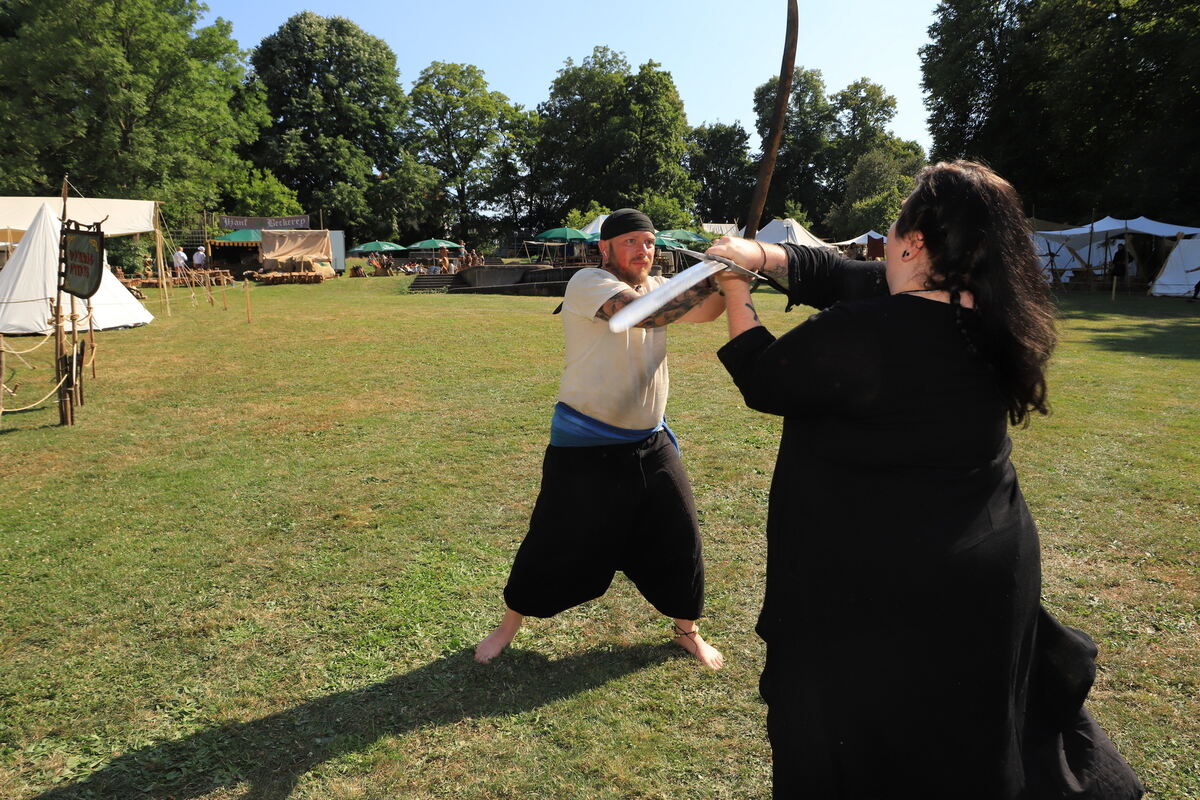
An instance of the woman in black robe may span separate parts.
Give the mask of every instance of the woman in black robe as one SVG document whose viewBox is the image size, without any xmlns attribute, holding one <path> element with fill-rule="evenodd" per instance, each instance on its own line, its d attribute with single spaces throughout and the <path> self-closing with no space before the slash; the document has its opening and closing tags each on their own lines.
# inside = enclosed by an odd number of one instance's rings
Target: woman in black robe
<svg viewBox="0 0 1200 800">
<path fill-rule="evenodd" d="M 1039 538 L 1009 458 L 1007 427 L 1048 411 L 1044 370 L 1054 344 L 1053 309 L 1017 195 L 1009 184 L 981 165 L 959 161 L 926 168 L 888 235 L 885 264 L 841 259 L 834 251 L 725 238 L 709 250 L 785 281 L 790 301 L 825 309 L 777 340 L 757 321 L 747 283 L 734 272 L 721 273 L 732 339 L 718 354 L 751 408 L 785 418 L 770 496 L 766 593 L 757 631 L 768 645 L 761 685 L 774 755 L 775 798 L 907 798 L 975 800 L 1039 797 L 1138 797 L 1140 786 L 1095 724 L 1080 713 L 1093 651 L 1040 611 Z M 1061 734 L 1082 724 L 1084 731 L 1066 743 Z M 1067 654 L 1047 669 L 1048 650 Z M 1083 755 L 1062 761 L 1064 745 Z"/>
</svg>

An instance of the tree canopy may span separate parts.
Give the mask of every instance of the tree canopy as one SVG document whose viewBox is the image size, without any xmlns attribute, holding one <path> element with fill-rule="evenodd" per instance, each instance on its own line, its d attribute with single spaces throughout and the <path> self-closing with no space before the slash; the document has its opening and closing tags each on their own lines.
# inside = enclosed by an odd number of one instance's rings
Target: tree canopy
<svg viewBox="0 0 1200 800">
<path fill-rule="evenodd" d="M 429 166 L 417 164 L 402 137 L 408 107 L 390 47 L 343 17 L 325 18 L 306 11 L 289 18 L 276 32 L 263 39 L 250 58 L 263 89 L 270 120 L 253 150 L 256 163 L 274 172 L 284 184 L 295 191 L 302 205 L 312 214 L 321 209 L 327 225 L 345 228 L 357 234 L 373 231 L 378 235 L 395 235 L 395 230 L 380 230 L 380 219 L 394 225 L 404 219 L 420 216 L 433 201 L 434 173 Z"/>
<path fill-rule="evenodd" d="M 0 5 L 0 116 L 6 132 L 0 147 L 0 191 L 22 194 L 58 194 L 64 172 L 85 195 L 162 200 L 167 216 L 177 221 L 222 202 L 249 203 L 256 197 L 269 197 L 294 210 L 295 197 L 281 187 L 270 170 L 255 172 L 239 153 L 256 138 L 267 117 L 260 97 L 245 86 L 245 63 L 228 22 L 219 19 L 210 26 L 196 27 L 203 6 L 196 0 L 98 0 L 88 3 L 84 20 L 78 0 L 10 0 Z"/>
<path fill-rule="evenodd" d="M 935 158 L 970 157 L 984 159 L 1014 183 L 1038 217 L 1079 222 L 1101 215 L 1128 216 L 1146 215 L 1184 223 L 1200 218 L 1200 200 L 1193 189 L 1200 177 L 1200 155 L 1193 146 L 1200 123 L 1200 84 L 1195 80 L 1200 62 L 1200 3 L 1171 0 L 1109 0 L 1103 4 L 1084 0 L 955 0 L 939 4 L 930 32 L 931 42 L 920 51 Z"/>
</svg>

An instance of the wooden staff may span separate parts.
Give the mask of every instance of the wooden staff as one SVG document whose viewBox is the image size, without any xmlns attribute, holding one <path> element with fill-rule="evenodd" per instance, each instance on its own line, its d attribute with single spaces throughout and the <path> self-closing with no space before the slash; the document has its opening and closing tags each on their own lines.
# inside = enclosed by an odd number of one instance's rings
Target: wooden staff
<svg viewBox="0 0 1200 800">
<path fill-rule="evenodd" d="M 78 367 L 77 355 L 79 350 L 77 303 L 75 295 L 71 295 L 70 307 L 71 333 L 71 354 L 69 364 L 70 368 L 72 392 L 72 400 L 74 405 L 82 406 L 82 376 Z"/>
<path fill-rule="evenodd" d="M 92 355 L 91 361 L 92 367 L 92 379 L 96 378 L 95 351 L 94 324 L 94 320 L 92 316 L 93 310 L 91 298 L 88 298 L 86 306 L 87 310 L 89 324 L 88 331 L 88 348 Z"/>
<path fill-rule="evenodd" d="M 248 324 L 252 323 L 252 315 L 250 295 L 250 280 L 244 277 L 243 280 L 246 309 L 247 321 Z"/>
</svg>

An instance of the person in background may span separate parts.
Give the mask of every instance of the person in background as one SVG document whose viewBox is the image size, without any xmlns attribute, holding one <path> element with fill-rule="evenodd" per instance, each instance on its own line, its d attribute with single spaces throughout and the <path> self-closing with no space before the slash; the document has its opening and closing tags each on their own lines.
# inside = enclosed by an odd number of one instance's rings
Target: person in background
<svg viewBox="0 0 1200 800">
<path fill-rule="evenodd" d="M 186 268 L 188 259 L 183 247 L 179 246 L 173 255 L 173 277 L 180 277 Z"/>
</svg>

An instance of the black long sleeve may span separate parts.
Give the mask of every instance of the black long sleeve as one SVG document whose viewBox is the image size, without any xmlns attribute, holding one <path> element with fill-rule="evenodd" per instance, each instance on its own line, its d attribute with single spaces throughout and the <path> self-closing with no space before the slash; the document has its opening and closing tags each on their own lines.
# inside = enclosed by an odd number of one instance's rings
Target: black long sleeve
<svg viewBox="0 0 1200 800">
<path fill-rule="evenodd" d="M 848 260 L 832 249 L 783 244 L 788 258 L 788 297 L 790 305 L 801 304 L 824 310 L 836 302 L 860 299 L 888 294 L 884 262 Z"/>
</svg>

